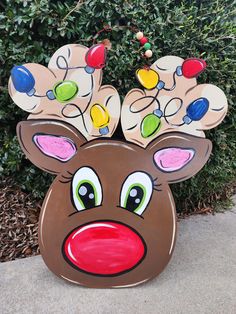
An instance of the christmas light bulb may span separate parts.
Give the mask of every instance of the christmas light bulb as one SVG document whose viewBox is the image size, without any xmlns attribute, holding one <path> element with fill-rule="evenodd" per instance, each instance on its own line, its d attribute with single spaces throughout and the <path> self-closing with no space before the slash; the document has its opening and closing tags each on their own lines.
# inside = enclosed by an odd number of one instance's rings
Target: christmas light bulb
<svg viewBox="0 0 236 314">
<path fill-rule="evenodd" d="M 106 135 L 109 131 L 108 125 L 110 121 L 110 117 L 107 108 L 100 104 L 95 103 L 92 107 L 91 106 L 90 113 L 91 119 L 94 127 L 99 129 L 100 134 L 102 135 Z"/>
<path fill-rule="evenodd" d="M 206 67 L 206 63 L 204 60 L 195 58 L 189 58 L 184 61 L 182 65 L 182 73 L 184 77 L 189 78 L 193 78 L 197 77 L 200 73 L 204 71 Z"/>
<path fill-rule="evenodd" d="M 21 65 L 22 66 L 14 66 L 11 71 L 11 77 L 13 85 L 16 90 L 17 91 L 21 93 L 25 93 L 29 96 L 33 96 L 35 92 L 35 87 L 34 89 L 35 84 L 35 80 L 32 74 L 26 67 Z"/>
<path fill-rule="evenodd" d="M 189 104 L 186 110 L 186 116 L 184 116 L 183 120 L 186 124 L 190 124 L 193 121 L 198 121 L 202 119 L 203 117 L 207 112 L 209 108 L 209 101 L 205 98 L 202 97 L 195 100 Z"/>
<path fill-rule="evenodd" d="M 61 81 L 56 83 L 53 88 L 53 93 L 58 102 L 63 103 L 67 102 L 71 100 L 76 97 L 77 94 L 79 89 L 76 83 L 73 81 L 65 80 L 67 81 Z M 53 99 L 52 95 L 49 90 L 47 93 L 47 95 L 49 99 Z"/>
<path fill-rule="evenodd" d="M 176 72 L 177 76 L 182 76 L 182 75 L 186 78 L 195 78 L 201 73 L 205 70 L 206 66 L 207 66 L 205 61 L 203 59 L 193 58 L 188 58 L 190 59 L 186 59 L 183 63 L 182 66 L 179 66 L 176 68 Z"/>
<path fill-rule="evenodd" d="M 161 119 L 156 114 L 152 113 L 144 117 L 144 118 L 141 123 L 141 134 L 143 138 L 147 138 L 153 136 L 160 130 L 161 126 Z"/>
<path fill-rule="evenodd" d="M 86 54 L 85 59 L 87 66 L 85 67 L 85 71 L 90 74 L 94 73 L 94 69 L 101 69 L 105 66 L 106 58 L 106 49 L 104 45 L 105 44 L 96 44 L 91 47 Z"/>
<path fill-rule="evenodd" d="M 136 72 L 136 76 L 141 85 L 145 88 L 149 90 L 153 89 L 154 88 L 158 85 L 159 80 L 159 76 L 157 72 L 151 69 L 146 69 L 142 68 L 144 69 L 138 69 Z"/>
</svg>

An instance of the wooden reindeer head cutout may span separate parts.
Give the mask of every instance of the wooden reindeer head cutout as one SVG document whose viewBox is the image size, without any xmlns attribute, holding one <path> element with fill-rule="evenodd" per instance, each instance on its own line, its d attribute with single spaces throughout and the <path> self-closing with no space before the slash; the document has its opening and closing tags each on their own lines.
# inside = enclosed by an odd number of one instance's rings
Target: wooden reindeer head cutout
<svg viewBox="0 0 236 314">
<path fill-rule="evenodd" d="M 39 168 L 57 175 L 47 194 L 42 207 L 39 225 L 39 237 L 40 251 L 47 266 L 58 276 L 71 282 L 90 287 L 128 287 L 140 284 L 156 276 L 164 269 L 171 257 L 174 248 L 176 233 L 176 216 L 174 202 L 169 184 L 185 180 L 193 176 L 202 168 L 209 158 L 212 146 L 209 140 L 177 129 L 165 132 L 160 135 L 156 133 L 148 143 L 139 142 L 138 135 L 134 143 L 106 138 L 91 139 L 80 125 L 75 126 L 73 120 L 47 116 L 41 117 L 39 113 L 36 119 L 29 119 L 18 124 L 17 135 L 22 149 L 27 157 Z M 122 126 L 126 131 L 126 116 L 121 116 Z M 125 99 L 124 107 L 129 96 L 130 92 Z"/>
<path fill-rule="evenodd" d="M 162 135 L 149 144 L 146 149 L 140 147 L 134 144 L 109 139 L 95 140 L 89 142 L 73 127 L 58 121 L 29 120 L 18 124 L 17 133 L 23 150 L 27 157 L 36 165 L 46 171 L 57 174 L 56 178 L 49 190 L 44 202 L 41 214 L 39 231 L 40 251 L 48 267 L 59 276 L 73 282 L 92 287 L 111 287 L 132 286 L 152 278 L 162 271 L 170 259 L 174 247 L 176 230 L 176 217 L 174 203 L 168 183 L 179 182 L 192 176 L 206 163 L 211 151 L 211 144 L 209 140 L 177 132 Z"/>
</svg>

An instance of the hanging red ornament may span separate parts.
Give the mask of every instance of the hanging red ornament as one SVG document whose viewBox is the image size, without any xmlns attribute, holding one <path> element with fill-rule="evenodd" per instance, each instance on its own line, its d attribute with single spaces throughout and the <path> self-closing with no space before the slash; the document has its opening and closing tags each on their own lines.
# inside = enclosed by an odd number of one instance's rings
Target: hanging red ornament
<svg viewBox="0 0 236 314">
<path fill-rule="evenodd" d="M 204 71 L 206 67 L 207 66 L 205 61 L 201 59 L 195 58 L 189 58 L 184 61 L 182 65 L 182 73 L 184 77 L 188 78 L 192 78 L 197 77 L 200 73 Z"/>
<path fill-rule="evenodd" d="M 148 38 L 144 37 L 143 37 L 138 41 L 140 41 L 140 45 L 142 45 L 142 46 L 146 43 L 148 42 Z"/>
<path fill-rule="evenodd" d="M 104 45 L 105 44 L 96 44 L 91 47 L 86 54 L 85 59 L 86 62 L 88 66 L 92 68 L 99 69 L 103 68 L 105 66 L 106 58 L 106 49 Z"/>
</svg>

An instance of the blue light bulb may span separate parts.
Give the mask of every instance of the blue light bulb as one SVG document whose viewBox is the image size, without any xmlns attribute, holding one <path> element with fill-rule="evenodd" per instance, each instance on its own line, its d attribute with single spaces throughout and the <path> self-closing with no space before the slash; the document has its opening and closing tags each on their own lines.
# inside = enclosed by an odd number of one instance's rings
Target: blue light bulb
<svg viewBox="0 0 236 314">
<path fill-rule="evenodd" d="M 198 121 L 202 119 L 203 117 L 207 112 L 209 108 L 209 101 L 205 98 L 202 97 L 195 100 L 189 104 L 186 110 L 187 115 L 183 118 L 183 120 L 186 124 L 190 124 L 193 121 Z"/>
<path fill-rule="evenodd" d="M 14 86 L 17 91 L 22 93 L 26 93 L 30 96 L 32 96 L 34 94 L 35 90 L 34 88 L 35 84 L 35 80 L 32 74 L 26 67 L 22 66 L 14 66 L 11 71 L 11 78 Z"/>
</svg>

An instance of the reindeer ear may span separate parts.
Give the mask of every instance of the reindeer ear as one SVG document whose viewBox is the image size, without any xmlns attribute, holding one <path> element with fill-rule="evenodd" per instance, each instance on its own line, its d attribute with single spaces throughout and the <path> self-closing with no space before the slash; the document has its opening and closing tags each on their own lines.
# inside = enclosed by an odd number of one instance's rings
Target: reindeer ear
<svg viewBox="0 0 236 314">
<path fill-rule="evenodd" d="M 167 133 L 161 136 L 154 140 L 148 145 L 146 149 L 151 155 L 153 162 L 159 171 L 160 171 L 167 182 L 172 183 L 183 181 L 193 176 L 204 166 L 208 159 L 210 155 L 212 147 L 211 141 L 207 139 L 197 137 L 183 133 L 177 132 L 173 132 L 171 133 Z"/>
<path fill-rule="evenodd" d="M 57 174 L 63 171 L 66 166 L 66 163 L 76 155 L 79 148 L 86 140 L 76 129 L 68 124 L 52 120 L 29 120 L 18 123 L 17 128 L 17 135 L 22 149 L 28 159 L 38 167 L 50 173 Z"/>
</svg>

